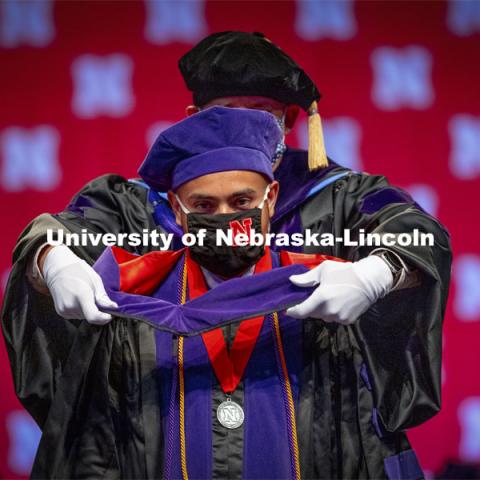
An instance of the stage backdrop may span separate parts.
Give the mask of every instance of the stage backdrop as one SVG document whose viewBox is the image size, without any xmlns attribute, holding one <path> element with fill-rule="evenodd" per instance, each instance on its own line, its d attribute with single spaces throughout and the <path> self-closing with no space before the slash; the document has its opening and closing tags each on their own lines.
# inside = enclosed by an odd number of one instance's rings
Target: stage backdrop
<svg viewBox="0 0 480 480">
<path fill-rule="evenodd" d="M 270 1 L 240 2 L 169 1 L 149 2 L 44 2 L 4 1 L 0 2 L 0 217 L 3 224 L 0 255 L 0 277 L 5 287 L 15 240 L 28 221 L 42 212 L 59 212 L 86 182 L 107 172 L 133 177 L 155 136 L 168 125 L 182 118 L 191 99 L 177 69 L 177 59 L 201 38 L 212 32 L 233 29 L 262 32 L 300 62 L 324 94 L 319 106 L 324 119 L 328 152 L 333 159 L 354 169 L 387 176 L 391 182 L 409 190 L 423 207 L 441 220 L 451 233 L 454 250 L 454 269 L 445 326 L 442 412 L 409 435 L 427 472 L 437 472 L 447 459 L 480 462 L 480 257 L 478 216 L 480 184 L 480 1 L 436 2 Z M 3 340 L 0 346 L 0 477 L 22 477 L 28 474 L 40 434 L 15 397 Z M 306 146 L 306 123 L 303 115 L 288 140 L 291 145 Z"/>
</svg>

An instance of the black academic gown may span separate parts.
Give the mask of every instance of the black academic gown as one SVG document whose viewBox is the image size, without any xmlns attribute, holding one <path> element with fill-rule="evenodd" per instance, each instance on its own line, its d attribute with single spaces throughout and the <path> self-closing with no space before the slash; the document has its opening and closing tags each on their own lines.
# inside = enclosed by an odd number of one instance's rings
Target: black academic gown
<svg viewBox="0 0 480 480">
<path fill-rule="evenodd" d="M 451 254 L 448 234 L 439 222 L 421 210 L 406 193 L 389 185 L 384 177 L 352 172 L 333 163 L 324 171 L 308 172 L 305 152 L 289 149 L 277 173 L 281 186 L 280 199 L 272 226 L 272 231 L 301 232 L 308 228 L 316 232 L 341 232 L 345 229 L 398 233 L 417 229 L 435 234 L 434 247 L 389 247 L 419 273 L 420 285 L 392 292 L 369 309 L 353 326 L 328 325 L 321 321 L 304 322 L 304 356 L 311 359 L 304 370 L 296 412 L 301 471 L 304 478 L 415 478 L 421 477 L 405 433 L 406 429 L 420 425 L 440 410 L 441 334 L 450 277 Z M 20 237 L 15 250 L 3 308 L 2 325 L 11 364 L 17 395 L 44 432 L 33 471 L 33 478 L 100 476 L 111 478 L 162 478 L 161 440 L 151 427 L 158 415 L 155 389 L 151 385 L 155 353 L 148 326 L 136 326 L 124 319 L 118 319 L 105 327 L 95 327 L 83 321 L 65 320 L 56 315 L 51 299 L 35 290 L 27 278 L 28 266 L 34 252 L 45 240 L 46 228 L 61 228 L 69 232 L 140 232 L 143 228 L 165 230 L 154 221 L 154 210 L 146 188 L 115 175 L 106 175 L 91 182 L 76 195 L 66 210 L 56 215 L 42 215 L 29 224 Z M 307 247 L 307 253 L 322 253 L 356 261 L 369 254 L 373 247 L 346 247 L 337 243 L 334 247 Z M 231 471 L 241 475 L 239 455 L 226 455 L 221 440 L 214 443 L 215 472 Z M 89 432 L 82 456 L 67 456 L 68 447 L 79 432 Z M 72 248 L 91 264 L 102 253 L 102 247 Z M 104 459 L 104 447 L 113 437 L 118 444 L 114 458 Z M 87 376 L 80 378 L 76 375 L 83 361 L 90 365 Z M 113 404 L 121 414 L 114 419 L 107 406 Z M 61 423 L 55 420 L 60 411 L 66 420 Z M 310 194 L 314 186 L 321 186 L 316 193 Z M 234 446 L 242 440 L 231 438 Z M 139 248 L 136 253 L 145 253 L 147 249 Z M 131 421 L 142 417 L 144 422 Z M 140 357 L 139 344 L 144 348 Z"/>
</svg>

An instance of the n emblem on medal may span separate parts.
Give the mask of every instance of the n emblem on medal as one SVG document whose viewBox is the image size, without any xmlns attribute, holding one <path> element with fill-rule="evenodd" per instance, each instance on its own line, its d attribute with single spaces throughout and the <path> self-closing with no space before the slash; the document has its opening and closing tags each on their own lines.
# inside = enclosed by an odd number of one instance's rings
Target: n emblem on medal
<svg viewBox="0 0 480 480">
<path fill-rule="evenodd" d="M 229 429 L 235 429 L 239 427 L 243 424 L 244 418 L 244 413 L 242 407 L 238 404 L 230 399 L 230 397 L 226 397 L 228 399 L 220 404 L 217 410 L 217 417 L 221 425 Z"/>
</svg>

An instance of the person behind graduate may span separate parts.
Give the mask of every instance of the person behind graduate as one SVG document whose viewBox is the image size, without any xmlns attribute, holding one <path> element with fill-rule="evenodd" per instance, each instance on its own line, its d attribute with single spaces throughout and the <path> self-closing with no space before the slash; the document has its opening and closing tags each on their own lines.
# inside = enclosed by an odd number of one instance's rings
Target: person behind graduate
<svg viewBox="0 0 480 480">
<path fill-rule="evenodd" d="M 438 411 L 437 378 L 441 364 L 428 353 L 440 349 L 441 315 L 430 325 L 417 315 L 420 298 L 411 304 L 396 303 L 396 309 L 385 314 L 379 306 L 393 295 L 394 276 L 382 258 L 374 254 L 352 263 L 315 255 L 272 251 L 261 246 L 217 247 L 214 241 L 214 230 L 237 227 L 266 233 L 275 211 L 280 185 L 273 177 L 272 162 L 282 133 L 274 116 L 262 111 L 213 107 L 197 113 L 160 134 L 138 172 L 151 187 L 167 194 L 178 224 L 185 232 L 207 231 L 206 244 L 170 252 L 151 252 L 139 257 L 116 247 L 105 250 L 96 263 L 92 280 L 100 283 L 109 302 L 98 306 L 114 319 L 99 325 L 73 319 L 63 321 L 53 314 L 53 298 L 32 293 L 30 282 L 18 283 L 29 292 L 29 302 L 4 317 L 3 326 L 18 396 L 43 431 L 31 478 L 421 478 L 423 474 L 404 430 L 421 423 Z M 320 319 L 298 320 L 288 314 L 317 293 L 325 296 Z M 332 292 L 351 287 L 356 291 L 344 300 L 345 327 L 330 322 L 339 307 Z M 83 288 L 85 280 L 68 271 L 68 262 L 59 278 Z M 48 255 L 43 270 L 48 285 L 51 273 Z M 369 306 L 373 314 L 354 323 Z"/>
<path fill-rule="evenodd" d="M 281 141 L 275 153 L 273 170 L 280 187 L 270 227 L 271 232 L 302 233 L 308 229 L 316 233 L 340 234 L 348 228 L 354 240 L 359 231 L 394 234 L 411 234 L 414 229 L 435 235 L 434 246 L 393 246 L 377 249 L 347 246 L 337 242 L 333 246 L 306 247 L 298 251 L 329 255 L 352 261 L 353 266 L 339 288 L 338 272 L 322 266 L 292 279 L 311 293 L 310 297 L 289 311 L 290 317 L 332 320 L 319 341 L 329 354 L 321 358 L 327 363 L 336 421 L 330 424 L 335 438 L 351 420 L 348 393 L 359 367 L 353 352 L 367 344 L 384 363 L 370 366 L 369 384 L 375 400 L 374 421 L 389 433 L 421 424 L 441 408 L 441 333 L 450 280 L 451 251 L 448 233 L 440 222 L 422 210 L 406 192 L 390 184 L 384 176 L 352 171 L 335 163 L 324 155 L 317 104 L 320 94 L 315 84 L 293 59 L 260 33 L 220 32 L 208 36 L 180 59 L 179 66 L 187 87 L 193 93 L 193 103 L 186 112 L 192 114 L 214 105 L 268 110 L 276 116 L 286 135 L 293 126 L 300 107 L 307 112 L 309 121 L 309 152 L 287 147 Z M 69 340 L 82 319 L 101 325 L 112 318 L 101 307 L 114 306 L 91 266 L 104 250 L 102 245 L 68 248 L 61 246 L 50 249 L 46 242 L 48 228 L 76 233 L 84 230 L 94 233 L 137 233 L 145 229 L 182 235 L 165 192 L 158 192 L 147 183 L 111 174 L 92 180 L 74 197 L 65 210 L 56 214 L 43 214 L 32 221 L 21 234 L 13 254 L 13 264 L 6 290 L 2 317 L 9 355 L 14 368 L 17 394 L 31 410 L 39 408 L 38 421 L 43 422 L 43 406 L 25 385 L 32 383 L 23 366 L 39 356 L 46 342 L 55 350 L 56 359 L 49 367 L 53 375 L 59 375 L 72 346 Z M 376 255 L 391 269 L 394 281 L 389 293 L 380 301 L 359 295 L 354 270 L 367 271 L 363 259 Z M 331 477 L 353 477 L 360 467 L 353 461 L 350 449 L 345 447 L 327 450 L 336 460 L 329 460 Z M 323 454 L 305 456 L 305 476 L 317 474 L 325 463 Z M 388 329 L 400 346 L 396 349 L 388 349 L 377 336 L 379 325 Z M 56 320 L 55 334 L 47 337 L 42 324 Z M 42 391 L 43 405 L 48 405 L 54 393 Z M 141 255 L 152 248 L 141 246 L 130 250 Z M 22 325 L 30 325 L 23 333 Z M 358 314 L 352 319 L 351 310 Z"/>
<path fill-rule="evenodd" d="M 435 246 L 380 248 L 373 252 L 385 261 L 394 275 L 395 302 L 412 303 L 411 293 L 403 288 L 422 276 L 420 297 L 428 300 L 421 309 L 426 323 L 434 322 L 443 315 L 448 293 L 451 259 L 449 236 L 444 227 L 419 207 L 408 193 L 388 183 L 386 177 L 351 171 L 326 158 L 317 103 L 321 96 L 314 82 L 289 55 L 261 33 L 228 31 L 211 34 L 179 59 L 179 68 L 187 86 L 193 95 L 193 104 L 186 108 L 187 116 L 213 105 L 267 110 L 275 115 L 285 135 L 293 128 L 300 108 L 308 113 L 309 152 L 287 147 L 282 139 L 276 150 L 273 167 L 276 180 L 281 184 L 276 211 L 271 223 L 271 231 L 292 234 L 307 231 L 337 235 L 348 229 L 354 241 L 360 231 L 391 234 L 410 233 L 416 230 L 435 235 Z M 46 233 L 48 229 L 76 232 L 137 234 L 145 229 L 175 235 L 177 239 L 182 234 L 167 198 L 145 183 L 111 174 L 102 176 L 88 183 L 72 200 L 65 210 L 55 215 L 43 214 L 32 221 L 19 238 L 14 253 L 14 278 L 28 277 L 36 289 L 53 295 L 56 311 L 62 318 L 75 318 L 100 323 L 110 319 L 97 307 L 111 305 L 101 283 L 94 276 L 90 266 L 104 250 L 102 244 L 51 250 L 46 243 Z M 302 251 L 332 255 L 356 261 L 372 253 L 370 249 L 350 247 L 337 242 L 334 246 L 304 246 Z M 325 314 L 323 295 L 315 295 L 305 304 L 290 312 L 298 318 L 310 316 L 318 318 Z M 344 324 L 348 311 L 344 300 L 355 294 L 355 288 L 331 291 L 336 306 L 330 319 Z M 50 289 L 42 275 L 43 264 L 48 254 L 50 266 Z M 84 280 L 84 288 L 78 288 L 75 280 L 64 282 L 59 279 L 65 273 Z M 7 287 L 7 298 L 14 299 L 18 290 L 12 280 Z M 155 246 L 128 247 L 136 253 L 145 253 Z M 175 241 L 174 248 L 179 248 L 181 242 Z M 307 276 L 303 280 L 308 284 L 312 279 Z M 331 275 L 326 271 L 322 280 Z"/>
</svg>

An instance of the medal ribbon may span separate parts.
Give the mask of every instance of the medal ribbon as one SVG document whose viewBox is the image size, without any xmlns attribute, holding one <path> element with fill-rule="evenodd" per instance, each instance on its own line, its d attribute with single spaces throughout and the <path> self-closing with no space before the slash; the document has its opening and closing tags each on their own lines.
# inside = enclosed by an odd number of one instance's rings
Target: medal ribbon
<svg viewBox="0 0 480 480">
<path fill-rule="evenodd" d="M 237 387 L 242 377 L 263 325 L 264 318 L 263 316 L 241 321 L 238 329 L 229 353 L 221 327 L 205 333 L 202 336 L 211 364 L 224 393 L 231 394 Z M 191 260 L 187 251 L 187 275 L 190 301 L 208 292 L 200 267 Z M 270 252 L 267 247 L 265 253 L 255 267 L 254 274 L 261 273 L 272 269 Z"/>
</svg>

